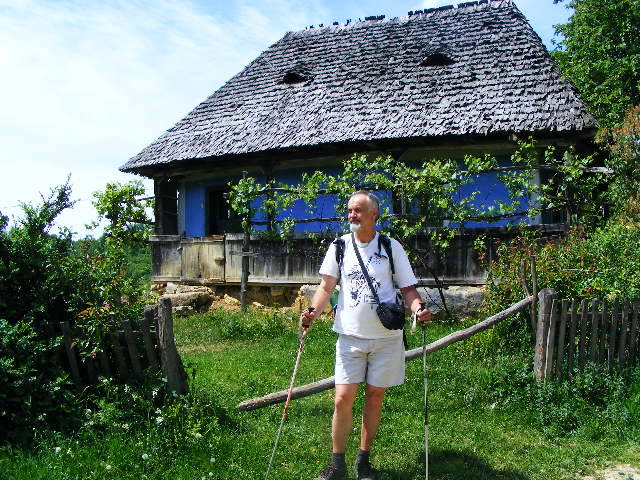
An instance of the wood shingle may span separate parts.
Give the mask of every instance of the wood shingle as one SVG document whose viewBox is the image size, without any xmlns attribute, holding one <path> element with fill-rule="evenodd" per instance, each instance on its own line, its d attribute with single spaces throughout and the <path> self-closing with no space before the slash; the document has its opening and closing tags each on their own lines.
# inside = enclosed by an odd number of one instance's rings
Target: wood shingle
<svg viewBox="0 0 640 480">
<path fill-rule="evenodd" d="M 322 145 L 470 135 L 579 133 L 595 128 L 595 121 L 573 88 L 563 80 L 540 39 L 511 0 L 465 2 L 454 8 L 429 9 L 398 18 L 370 17 L 365 21 L 337 24 L 288 33 L 155 141 L 121 167 L 123 171 L 145 173 L 187 160 L 254 154 L 258 152 L 311 148 Z"/>
</svg>

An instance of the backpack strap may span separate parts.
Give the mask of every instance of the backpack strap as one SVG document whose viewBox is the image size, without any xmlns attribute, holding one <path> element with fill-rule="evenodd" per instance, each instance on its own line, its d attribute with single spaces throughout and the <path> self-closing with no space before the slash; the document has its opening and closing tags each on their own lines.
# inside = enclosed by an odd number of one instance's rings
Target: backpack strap
<svg viewBox="0 0 640 480">
<path fill-rule="evenodd" d="M 338 237 L 332 242 L 335 247 L 335 251 L 336 261 L 338 265 L 338 282 L 340 279 L 341 271 L 344 258 L 345 250 L 345 241 L 342 237 Z"/>
<path fill-rule="evenodd" d="M 395 269 L 390 238 L 382 234 L 378 234 L 378 255 L 381 251 L 381 247 L 383 247 L 387 255 L 390 265 L 392 275 L 395 275 Z"/>
</svg>

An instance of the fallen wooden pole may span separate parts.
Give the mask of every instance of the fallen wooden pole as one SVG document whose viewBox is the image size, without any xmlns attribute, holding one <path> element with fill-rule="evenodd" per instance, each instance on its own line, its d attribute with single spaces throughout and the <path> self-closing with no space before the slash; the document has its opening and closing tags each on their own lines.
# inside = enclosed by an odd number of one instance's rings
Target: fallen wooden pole
<svg viewBox="0 0 640 480">
<path fill-rule="evenodd" d="M 426 347 L 426 354 L 432 353 L 451 344 L 468 338 L 478 333 L 491 327 L 500 321 L 521 310 L 534 301 L 534 296 L 529 296 L 524 299 L 504 310 L 468 328 L 457 331 L 437 340 Z M 254 410 L 286 401 L 288 390 L 284 390 L 261 397 L 258 397 L 238 403 L 237 408 L 244 411 Z M 334 376 L 292 389 L 292 399 L 305 397 L 322 391 L 331 389 L 335 387 L 335 381 Z M 422 347 L 414 349 L 405 352 L 405 361 L 411 360 L 422 357 Z"/>
</svg>

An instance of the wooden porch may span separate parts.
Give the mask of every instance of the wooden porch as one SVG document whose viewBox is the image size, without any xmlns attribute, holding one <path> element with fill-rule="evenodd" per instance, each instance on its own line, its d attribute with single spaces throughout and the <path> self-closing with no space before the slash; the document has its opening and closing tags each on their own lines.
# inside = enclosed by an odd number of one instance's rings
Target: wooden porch
<svg viewBox="0 0 640 480">
<path fill-rule="evenodd" d="M 235 286 L 240 284 L 242 269 L 242 254 L 243 234 L 239 233 L 225 235 L 187 238 L 179 235 L 155 235 L 150 238 L 152 249 L 152 281 L 157 282 L 173 282 L 186 284 L 223 285 Z M 493 260 L 499 242 L 508 242 L 519 234 L 519 228 L 475 228 L 458 232 L 452 244 L 446 251 L 440 252 L 433 248 L 426 237 L 418 238 L 413 247 L 428 254 L 429 270 L 420 265 L 414 264 L 414 270 L 421 286 L 436 286 L 434 275 L 445 285 L 484 285 L 487 274 L 484 262 Z M 318 271 L 327 248 L 333 237 L 327 236 L 318 240 L 312 240 L 305 234 L 294 234 L 291 244 L 274 241 L 266 241 L 259 236 L 252 236 L 249 249 L 249 285 L 269 286 L 315 284 L 319 282 Z M 564 224 L 553 224 L 536 227 L 541 237 L 556 238 L 564 234 L 566 228 Z M 484 261 L 474 247 L 474 242 L 481 235 L 485 235 Z"/>
</svg>

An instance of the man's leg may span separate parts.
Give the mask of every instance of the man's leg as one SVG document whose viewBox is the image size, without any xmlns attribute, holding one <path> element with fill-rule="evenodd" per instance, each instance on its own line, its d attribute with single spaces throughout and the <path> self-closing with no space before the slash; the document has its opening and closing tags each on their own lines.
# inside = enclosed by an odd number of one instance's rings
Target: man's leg
<svg viewBox="0 0 640 480">
<path fill-rule="evenodd" d="M 335 398 L 334 413 L 332 423 L 332 443 L 333 453 L 345 453 L 349 434 L 351 430 L 353 421 L 353 406 L 356 396 L 359 384 L 355 383 L 353 384 L 339 384 L 335 385 Z"/>
<path fill-rule="evenodd" d="M 381 409 L 386 389 L 385 387 L 378 387 L 366 384 L 365 403 L 362 422 L 360 450 L 369 451 L 376 434 L 381 417 Z"/>
</svg>

